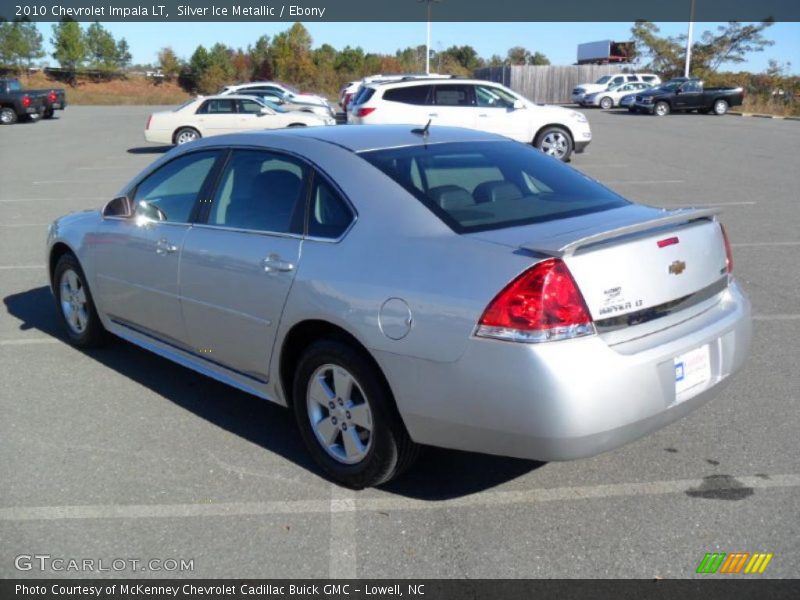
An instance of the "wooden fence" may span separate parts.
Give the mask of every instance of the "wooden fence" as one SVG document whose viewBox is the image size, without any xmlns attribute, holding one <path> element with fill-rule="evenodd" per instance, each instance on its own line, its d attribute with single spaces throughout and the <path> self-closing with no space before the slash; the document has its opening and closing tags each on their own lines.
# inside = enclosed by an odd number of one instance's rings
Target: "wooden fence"
<svg viewBox="0 0 800 600">
<path fill-rule="evenodd" d="M 570 103 L 572 91 L 576 85 L 595 81 L 604 75 L 613 74 L 623 71 L 625 67 L 618 65 L 608 64 L 606 65 L 534 66 L 521 66 L 493 67 L 477 69 L 474 73 L 475 77 L 503 84 L 529 99 L 535 102 L 548 103 Z"/>
</svg>

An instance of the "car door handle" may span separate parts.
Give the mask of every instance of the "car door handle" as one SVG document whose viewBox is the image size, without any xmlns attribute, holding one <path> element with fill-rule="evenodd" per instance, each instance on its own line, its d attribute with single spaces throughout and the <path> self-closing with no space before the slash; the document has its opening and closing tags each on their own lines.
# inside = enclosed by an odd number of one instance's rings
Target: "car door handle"
<svg viewBox="0 0 800 600">
<path fill-rule="evenodd" d="M 480 114 L 477 116 L 482 117 L 487 117 L 490 115 L 483 113 L 485 114 Z"/>
<path fill-rule="evenodd" d="M 271 254 L 262 261 L 264 272 L 270 273 L 283 272 L 289 272 L 294 270 L 295 266 L 292 262 L 282 260 L 280 256 L 276 254 Z"/>
<path fill-rule="evenodd" d="M 428 117 L 437 117 L 439 116 L 438 113 L 429 113 Z"/>
<path fill-rule="evenodd" d="M 177 251 L 178 247 L 172 244 L 165 238 L 161 238 L 156 245 L 156 253 L 160 255 L 164 255 L 171 254 Z"/>
</svg>

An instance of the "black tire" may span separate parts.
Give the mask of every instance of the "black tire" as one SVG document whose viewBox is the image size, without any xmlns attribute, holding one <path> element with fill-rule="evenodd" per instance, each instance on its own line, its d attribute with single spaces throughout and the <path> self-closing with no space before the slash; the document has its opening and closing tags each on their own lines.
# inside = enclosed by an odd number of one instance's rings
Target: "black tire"
<svg viewBox="0 0 800 600">
<path fill-rule="evenodd" d="M 192 127 L 182 127 L 176 131 L 173 137 L 173 142 L 178 145 L 201 139 L 202 137 L 199 131 Z"/>
<path fill-rule="evenodd" d="M 52 119 L 54 116 L 54 112 L 55 112 L 53 108 L 50 108 L 45 110 L 43 117 L 45 119 Z"/>
<path fill-rule="evenodd" d="M 715 101 L 712 111 L 714 115 L 720 116 L 724 115 L 728 112 L 729 106 L 728 102 L 721 99 Z"/>
<path fill-rule="evenodd" d="M 56 305 L 57 313 L 62 324 L 72 345 L 81 348 L 99 347 L 107 340 L 107 333 L 96 311 L 92 296 L 87 283 L 86 278 L 78 261 L 74 255 L 69 253 L 63 255 L 58 261 L 53 273 L 53 287 Z M 73 326 L 68 323 L 62 304 L 62 300 L 69 301 L 62 297 L 62 278 L 70 270 L 75 274 L 85 294 L 85 301 L 86 325 L 81 331 L 77 331 Z"/>
<path fill-rule="evenodd" d="M 302 127 L 306 127 L 306 124 L 302 123 L 292 123 L 287 126 L 287 128 L 293 128 Z"/>
<path fill-rule="evenodd" d="M 0 124 L 5 125 L 10 125 L 15 124 L 18 120 L 18 116 L 16 112 L 13 108 L 7 107 L 2 107 L 0 110 Z"/>
<path fill-rule="evenodd" d="M 653 114 L 657 116 L 666 116 L 670 114 L 670 104 L 664 101 L 659 101 L 654 105 Z"/>
<path fill-rule="evenodd" d="M 571 156 L 574 149 L 574 143 L 571 134 L 564 128 L 556 126 L 548 126 L 541 130 L 536 136 L 533 143 L 534 147 L 557 158 L 565 162 L 569 162 Z M 545 147 L 546 140 L 550 134 L 554 134 L 562 136 L 566 144 L 566 149 L 563 155 L 550 154 Z"/>
<path fill-rule="evenodd" d="M 605 110 L 609 110 L 609 109 L 613 108 L 613 102 L 612 98 L 608 97 L 603 97 L 600 101 L 600 107 Z"/>
<path fill-rule="evenodd" d="M 420 447 L 411 440 L 399 414 L 388 386 L 372 360 L 361 351 L 346 342 L 335 339 L 322 339 L 309 346 L 302 356 L 295 371 L 293 381 L 293 403 L 295 415 L 303 440 L 313 458 L 332 479 L 348 487 L 359 489 L 379 485 L 396 477 L 411 466 L 418 456 Z M 362 460 L 353 464 L 346 464 L 336 459 L 325 449 L 312 428 L 307 401 L 308 389 L 315 371 L 327 365 L 344 368 L 363 392 L 363 399 L 371 413 L 371 444 Z"/>
</svg>

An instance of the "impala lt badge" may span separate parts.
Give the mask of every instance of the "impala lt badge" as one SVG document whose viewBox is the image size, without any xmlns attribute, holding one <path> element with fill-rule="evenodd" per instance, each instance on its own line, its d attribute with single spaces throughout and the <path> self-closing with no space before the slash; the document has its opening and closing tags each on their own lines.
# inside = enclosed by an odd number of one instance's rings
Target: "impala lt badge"
<svg viewBox="0 0 800 600">
<path fill-rule="evenodd" d="M 670 264 L 668 269 L 669 273 L 677 275 L 681 274 L 686 268 L 686 263 L 679 260 L 677 260 Z"/>
</svg>

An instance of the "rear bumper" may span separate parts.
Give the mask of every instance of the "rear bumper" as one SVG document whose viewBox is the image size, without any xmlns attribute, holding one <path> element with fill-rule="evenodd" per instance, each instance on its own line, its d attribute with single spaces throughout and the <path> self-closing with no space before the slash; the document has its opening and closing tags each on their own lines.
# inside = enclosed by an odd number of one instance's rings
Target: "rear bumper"
<svg viewBox="0 0 800 600">
<path fill-rule="evenodd" d="M 670 329 L 650 340 L 641 339 L 611 347 L 598 335 L 568 341 L 528 345 L 473 338 L 463 356 L 455 363 L 436 363 L 392 355 L 377 357 L 386 371 L 406 426 L 415 441 L 435 446 L 539 460 L 567 460 L 595 455 L 624 445 L 683 417 L 719 394 L 728 384 L 732 375 L 741 369 L 749 350 L 751 334 L 750 303 L 734 283 L 721 295 L 717 306 L 687 321 L 676 339 L 669 339 Z M 711 355 L 711 379 L 688 400 L 676 402 L 674 357 L 708 344 Z"/>
</svg>

